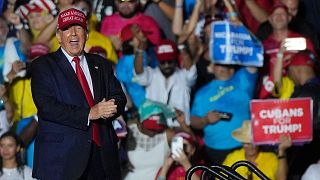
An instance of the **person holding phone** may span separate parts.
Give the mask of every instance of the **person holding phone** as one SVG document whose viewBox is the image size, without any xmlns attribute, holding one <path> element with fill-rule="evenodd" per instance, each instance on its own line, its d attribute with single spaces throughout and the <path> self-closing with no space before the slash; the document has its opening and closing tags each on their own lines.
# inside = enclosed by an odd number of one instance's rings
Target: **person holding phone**
<svg viewBox="0 0 320 180">
<path fill-rule="evenodd" d="M 234 66 L 230 65 L 213 64 L 212 69 L 216 77 L 216 78 L 200 89 L 196 94 L 191 110 L 191 126 L 196 129 L 203 130 L 204 132 L 204 140 L 207 157 L 206 158 L 207 164 L 221 164 L 228 153 L 242 146 L 240 143 L 234 140 L 231 136 L 231 131 L 240 126 L 244 119 L 248 119 L 250 117 L 249 110 L 249 103 L 253 96 L 253 91 L 255 86 L 255 82 L 257 78 L 257 69 L 253 67 L 243 67 L 236 70 Z"/>
<path fill-rule="evenodd" d="M 319 71 L 319 61 L 314 54 L 306 50 L 307 51 L 302 51 L 294 55 L 290 58 L 286 58 L 279 56 L 273 72 L 276 85 L 274 91 L 274 95 L 282 99 L 285 99 L 301 97 L 311 97 L 313 101 L 313 140 L 309 143 L 302 145 L 297 146 L 293 146 L 288 149 L 289 173 L 289 179 L 295 178 L 300 179 L 302 174 L 307 168 L 309 164 L 313 163 L 320 158 L 319 152 L 320 150 L 320 123 L 318 118 L 320 97 L 319 93 L 320 89 L 320 78 L 316 75 Z M 289 73 L 282 77 L 282 70 L 285 69 Z M 283 62 L 287 62 L 289 64 L 285 67 L 283 67 Z M 303 163 L 301 163 L 301 159 L 304 159 Z"/>
<path fill-rule="evenodd" d="M 289 14 L 287 6 L 279 2 L 275 3 L 270 14 L 268 18 L 268 22 L 269 22 L 272 28 L 271 33 L 266 37 L 262 39 L 263 44 L 265 53 L 265 65 L 262 72 L 260 81 L 261 83 L 258 94 L 257 96 L 261 99 L 269 98 L 272 97 L 272 91 L 274 87 L 273 75 L 273 71 L 277 58 L 279 52 L 281 56 L 281 43 L 286 42 L 286 46 L 288 46 L 288 51 L 282 53 L 285 58 L 291 56 L 301 50 L 303 49 L 297 47 L 304 44 L 305 48 L 315 54 L 315 50 L 313 45 L 310 39 L 299 33 L 292 31 L 289 27 L 289 23 L 293 17 Z M 301 39 L 304 43 L 295 43 L 297 40 L 297 38 Z M 287 61 L 284 61 L 284 66 L 288 65 Z M 291 49 L 289 52 L 289 44 Z M 285 70 L 283 73 L 286 74 Z"/>
<path fill-rule="evenodd" d="M 196 163 L 197 163 L 196 158 L 197 144 L 193 135 L 187 132 L 181 131 L 175 134 L 171 141 L 171 152 L 167 157 L 158 173 L 156 180 L 174 180 L 178 179 L 183 178 L 186 176 L 186 172 L 190 167 Z M 200 174 L 196 173 L 192 176 L 192 180 L 196 180 L 200 179 L 199 175 Z"/>
<path fill-rule="evenodd" d="M 203 130 L 204 134 L 204 142 L 206 154 L 205 160 L 208 165 L 215 164 L 222 164 L 223 161 L 227 154 L 236 149 L 241 147 L 241 143 L 238 142 L 231 137 L 231 131 L 241 126 L 242 122 L 250 117 L 249 110 L 249 102 L 253 97 L 253 93 L 258 74 L 257 73 L 257 68 L 247 66 L 238 67 L 234 65 L 220 64 L 211 62 L 209 69 L 216 77 L 196 92 L 191 109 L 191 117 L 190 119 L 192 127 L 199 130 Z M 209 25 L 204 28 L 206 39 L 210 39 L 212 31 L 211 26 Z M 235 16 L 230 17 L 231 21 L 236 24 L 241 23 L 235 13 L 231 13 Z M 228 5 L 230 13 L 234 11 L 230 2 Z M 229 113 L 230 120 L 228 121 L 222 120 L 227 118 Z"/>
<path fill-rule="evenodd" d="M 146 49 L 146 41 L 142 41 L 143 33 L 138 34 L 139 30 L 137 26 L 133 26 L 133 32 L 135 35 L 134 39 L 135 47 L 135 51 L 134 70 L 135 74 L 134 79 L 140 85 L 145 87 L 146 99 L 148 99 L 159 102 L 164 103 L 181 111 L 185 114 L 185 120 L 186 124 L 190 125 L 190 93 L 192 85 L 194 85 L 197 77 L 197 70 L 189 54 L 184 48 L 178 52 L 176 43 L 168 39 L 162 39 L 154 49 L 158 64 L 157 68 L 145 67 L 143 65 L 143 61 Z M 179 128 L 179 123 L 173 119 L 167 119 L 168 126 Z M 179 68 L 179 54 L 181 54 L 181 64 L 183 67 Z"/>
<path fill-rule="evenodd" d="M 191 129 L 184 121 L 185 117 L 184 113 L 178 110 L 174 111 L 173 109 L 162 103 L 147 101 L 139 107 L 139 112 L 140 118 L 135 119 L 134 123 L 128 123 L 128 127 L 130 130 L 128 136 L 127 146 L 128 156 L 130 163 L 130 170 L 124 178 L 125 180 L 148 179 L 155 179 L 160 168 L 165 163 L 165 159 L 169 158 L 170 154 L 170 144 L 176 132 L 173 128 L 169 128 L 165 123 L 167 117 L 176 117 L 176 121 L 179 123 L 182 130 L 190 134 L 192 133 Z M 184 141 L 179 141 L 176 147 L 180 147 L 181 150 L 183 146 L 182 142 Z"/>
</svg>

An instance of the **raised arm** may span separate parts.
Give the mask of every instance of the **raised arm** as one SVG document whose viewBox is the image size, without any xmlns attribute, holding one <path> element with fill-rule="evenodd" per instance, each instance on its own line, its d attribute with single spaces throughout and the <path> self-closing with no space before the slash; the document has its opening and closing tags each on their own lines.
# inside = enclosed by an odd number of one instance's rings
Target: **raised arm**
<svg viewBox="0 0 320 180">
<path fill-rule="evenodd" d="M 188 52 L 187 48 L 185 44 L 180 44 L 179 43 L 178 48 L 179 49 L 181 56 L 183 68 L 187 69 L 185 70 L 190 70 L 191 66 L 192 68 L 193 62 L 190 55 L 189 50 Z"/>
<path fill-rule="evenodd" d="M 153 0 L 154 4 L 155 2 L 163 12 L 167 18 L 171 21 L 173 20 L 174 15 L 175 11 L 174 8 L 162 0 Z"/>
<path fill-rule="evenodd" d="M 183 25 L 184 24 L 183 17 L 183 4 L 184 0 L 176 0 L 175 3 L 175 7 L 173 19 L 172 24 L 172 32 L 176 35 L 177 35 L 181 34 Z"/>
<path fill-rule="evenodd" d="M 47 14 L 45 20 L 47 24 L 47 25 L 40 33 L 33 42 L 35 43 L 39 43 L 46 44 L 49 48 L 53 48 L 50 46 L 54 46 L 51 44 L 51 40 L 54 36 L 55 35 L 58 21 L 58 17 L 59 16 L 55 17 L 51 14 Z M 60 11 L 61 12 L 67 9 L 71 8 L 71 6 L 69 5 L 65 5 L 64 7 L 60 8 L 59 7 Z"/>
<path fill-rule="evenodd" d="M 228 11 L 227 15 L 230 21 L 236 25 L 241 23 L 241 21 L 239 19 L 234 7 L 233 8 L 233 4 L 231 4 L 230 0 L 223 0 L 226 7 Z"/>
<path fill-rule="evenodd" d="M 20 41 L 20 46 L 21 50 L 24 54 L 28 54 L 29 53 L 29 49 L 31 45 L 31 35 L 28 31 L 23 28 L 23 25 L 19 16 L 16 14 L 12 12 L 11 13 L 7 13 L 7 15 L 6 17 L 9 22 L 14 25 L 17 30 L 16 35 L 17 37 Z"/>
<path fill-rule="evenodd" d="M 174 17 L 173 23 L 172 30 L 175 35 L 180 35 L 183 33 L 186 38 L 188 38 L 194 30 L 198 21 L 201 8 L 203 7 L 202 1 L 201 0 L 197 0 L 196 4 L 193 10 L 188 23 L 184 24 L 183 19 L 183 7 L 182 9 L 183 0 L 176 0 L 175 14 Z"/>
<path fill-rule="evenodd" d="M 275 63 L 274 65 L 273 72 L 273 76 L 274 80 L 273 80 L 275 84 L 275 91 L 279 93 L 282 87 L 282 78 L 283 62 L 289 57 L 285 58 L 284 55 L 284 53 L 285 49 L 283 45 L 283 43 L 282 42 L 278 53 L 277 54 L 276 58 L 277 58 Z"/>
<path fill-rule="evenodd" d="M 201 8 L 203 8 L 203 1 L 201 0 L 197 0 L 191 15 L 189 21 L 189 23 L 187 25 L 186 32 L 189 37 L 194 31 L 196 27 L 197 23 L 199 19 Z"/>
<path fill-rule="evenodd" d="M 134 53 L 135 51 L 134 69 L 136 74 L 142 74 L 144 71 L 143 64 L 143 60 L 144 52 L 147 47 L 147 40 L 138 25 L 132 25 L 131 30 L 134 35 L 133 41 Z"/>
<path fill-rule="evenodd" d="M 182 130 L 188 133 L 193 136 L 194 139 L 195 137 L 195 136 L 192 130 L 185 122 L 185 117 L 184 112 L 180 111 L 181 110 L 176 109 L 176 113 L 177 117 L 176 118 Z"/>
<path fill-rule="evenodd" d="M 58 21 L 57 22 L 58 17 L 54 18 L 52 17 L 54 16 L 50 15 L 52 19 L 48 20 L 51 23 L 48 23 L 48 25 L 45 29 L 41 31 L 39 35 L 35 38 L 33 42 L 35 43 L 39 43 L 44 44 L 51 48 L 52 44 L 50 44 L 51 39 L 53 38 L 55 34 Z"/>
<path fill-rule="evenodd" d="M 254 18 L 260 23 L 265 22 L 268 18 L 268 14 L 266 10 L 257 4 L 256 0 L 245 0 L 246 5 Z"/>
<path fill-rule="evenodd" d="M 290 146 L 291 148 L 292 143 L 290 135 L 281 135 L 279 139 L 278 154 L 278 161 L 279 159 L 277 172 L 276 174 L 277 180 L 285 180 L 287 179 L 288 167 L 286 156 L 286 151 Z"/>
</svg>

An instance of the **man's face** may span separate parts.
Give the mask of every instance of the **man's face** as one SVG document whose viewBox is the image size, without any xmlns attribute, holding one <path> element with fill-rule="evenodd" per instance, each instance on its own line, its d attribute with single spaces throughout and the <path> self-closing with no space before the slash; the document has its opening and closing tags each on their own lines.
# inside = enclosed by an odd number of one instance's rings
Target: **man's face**
<svg viewBox="0 0 320 180">
<path fill-rule="evenodd" d="M 139 131 L 144 134 L 150 137 L 154 137 L 156 135 L 160 133 L 158 132 L 152 131 L 145 128 L 144 127 L 140 121 L 138 121 L 137 124 Z"/>
<path fill-rule="evenodd" d="M 243 147 L 245 151 L 246 156 L 256 156 L 259 152 L 258 146 L 255 145 L 250 143 L 245 143 L 244 142 Z"/>
<path fill-rule="evenodd" d="M 62 30 L 59 29 L 56 34 L 58 40 L 62 48 L 71 56 L 76 56 L 80 55 L 83 51 L 88 35 L 87 36 L 87 31 L 80 26 L 75 24 L 76 25 L 71 25 Z"/>
<path fill-rule="evenodd" d="M 213 71 L 215 76 L 217 80 L 228 80 L 233 76 L 234 72 L 234 68 L 232 66 L 224 65 L 215 64 L 213 67 Z"/>
<path fill-rule="evenodd" d="M 300 65 L 297 65 L 293 66 L 289 66 L 288 71 L 288 77 L 292 80 L 294 84 L 299 86 L 300 85 L 304 85 L 305 81 L 306 83 L 308 79 L 309 80 L 310 77 L 314 76 L 314 69 L 309 66 Z M 308 74 L 309 76 L 305 76 L 305 74 Z M 310 76 L 311 74 L 313 76 Z"/>
<path fill-rule="evenodd" d="M 135 15 L 138 4 L 138 1 L 136 0 L 126 1 L 116 0 L 116 6 L 121 16 L 125 18 L 130 18 L 134 16 Z"/>
<path fill-rule="evenodd" d="M 289 14 L 292 16 L 296 16 L 298 12 L 299 0 L 281 0 L 281 1 L 288 9 Z"/>
<path fill-rule="evenodd" d="M 160 70 L 165 77 L 167 78 L 171 76 L 174 72 L 177 65 L 176 60 L 168 60 L 164 61 L 159 61 L 159 66 Z"/>
<path fill-rule="evenodd" d="M 286 10 L 283 8 L 278 8 L 273 11 L 273 12 L 269 17 L 269 21 L 272 26 L 274 30 L 279 30 L 286 29 L 288 28 L 288 24 L 290 20 L 290 17 Z"/>
</svg>

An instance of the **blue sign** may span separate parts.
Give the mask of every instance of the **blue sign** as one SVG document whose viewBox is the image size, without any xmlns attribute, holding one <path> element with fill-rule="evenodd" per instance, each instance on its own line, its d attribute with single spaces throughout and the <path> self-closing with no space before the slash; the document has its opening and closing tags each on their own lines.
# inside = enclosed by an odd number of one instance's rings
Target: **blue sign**
<svg viewBox="0 0 320 180">
<path fill-rule="evenodd" d="M 236 26 L 228 21 L 216 21 L 211 24 L 211 37 L 209 46 L 210 50 L 210 57 L 214 63 L 223 64 L 233 64 L 249 66 L 254 66 L 259 67 L 263 66 L 263 46 L 259 40 L 242 24 Z"/>
</svg>

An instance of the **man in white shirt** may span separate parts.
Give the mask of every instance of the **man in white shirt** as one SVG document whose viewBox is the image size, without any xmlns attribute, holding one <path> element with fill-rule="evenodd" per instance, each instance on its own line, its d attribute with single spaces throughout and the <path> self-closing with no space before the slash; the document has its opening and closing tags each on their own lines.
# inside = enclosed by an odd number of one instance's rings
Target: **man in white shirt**
<svg viewBox="0 0 320 180">
<path fill-rule="evenodd" d="M 196 67 L 192 62 L 188 54 L 183 47 L 179 48 L 181 55 L 182 62 L 181 64 L 182 68 L 179 68 L 178 55 L 176 44 L 170 40 L 164 39 L 155 47 L 155 51 L 156 57 L 159 63 L 159 67 L 153 69 L 150 67 L 143 67 L 142 62 L 142 55 L 138 53 L 141 51 L 136 51 L 135 64 L 135 74 L 136 72 L 135 80 L 141 85 L 146 86 L 146 98 L 151 100 L 156 101 L 167 104 L 173 108 L 177 109 L 181 111 L 185 114 L 185 121 L 188 126 L 190 123 L 189 116 L 190 118 L 190 96 L 191 86 L 194 85 L 197 75 Z M 179 127 L 179 123 L 172 119 L 167 119 L 168 127 Z"/>
</svg>

